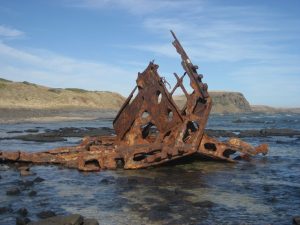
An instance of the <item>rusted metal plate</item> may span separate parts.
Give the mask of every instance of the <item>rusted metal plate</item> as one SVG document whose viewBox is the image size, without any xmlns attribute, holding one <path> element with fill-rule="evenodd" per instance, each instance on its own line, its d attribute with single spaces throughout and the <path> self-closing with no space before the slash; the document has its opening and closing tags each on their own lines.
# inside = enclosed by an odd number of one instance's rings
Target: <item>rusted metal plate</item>
<svg viewBox="0 0 300 225">
<path fill-rule="evenodd" d="M 35 153 L 15 152 L 0 152 L 0 159 L 7 161 L 15 161 L 35 163 L 45 163 L 60 164 L 83 171 L 95 171 L 103 169 L 114 169 L 119 167 L 127 169 L 137 169 L 162 164 L 172 160 L 195 154 L 201 154 L 215 159 L 233 162 L 238 158 L 247 159 L 251 156 L 261 153 L 266 154 L 269 147 L 265 144 L 255 147 L 237 138 L 231 139 L 227 142 L 221 142 L 204 134 L 204 130 L 211 110 L 212 102 L 207 91 L 208 85 L 202 82 L 203 76 L 197 73 L 198 67 L 192 63 L 174 33 L 171 31 L 174 38 L 173 44 L 182 59 L 181 64 L 185 72 L 181 77 L 174 73 L 177 82 L 170 93 L 165 85 L 166 80 L 158 74 L 158 66 L 151 61 L 144 72 L 138 74 L 135 87 L 121 108 L 113 123 L 116 136 L 103 136 L 95 138 L 86 137 L 79 146 L 58 148 L 53 150 Z M 182 90 L 187 100 L 185 106 L 181 109 L 176 105 L 172 96 L 178 88 Z M 191 94 L 187 90 L 183 83 L 184 78 L 189 79 Z"/>
</svg>

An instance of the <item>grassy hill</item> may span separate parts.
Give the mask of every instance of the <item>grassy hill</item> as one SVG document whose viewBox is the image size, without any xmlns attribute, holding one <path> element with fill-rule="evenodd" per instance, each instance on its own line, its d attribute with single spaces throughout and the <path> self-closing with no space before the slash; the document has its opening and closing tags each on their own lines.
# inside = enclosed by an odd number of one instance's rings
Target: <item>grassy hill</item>
<svg viewBox="0 0 300 225">
<path fill-rule="evenodd" d="M 120 94 L 106 91 L 88 91 L 81 89 L 71 88 L 67 89 L 51 88 L 30 83 L 25 81 L 23 82 L 12 82 L 4 79 L 0 79 L 0 108 L 13 108 L 36 109 L 52 109 L 59 108 L 57 109 L 76 108 L 103 109 L 107 109 L 118 110 L 121 106 L 125 99 Z"/>
</svg>

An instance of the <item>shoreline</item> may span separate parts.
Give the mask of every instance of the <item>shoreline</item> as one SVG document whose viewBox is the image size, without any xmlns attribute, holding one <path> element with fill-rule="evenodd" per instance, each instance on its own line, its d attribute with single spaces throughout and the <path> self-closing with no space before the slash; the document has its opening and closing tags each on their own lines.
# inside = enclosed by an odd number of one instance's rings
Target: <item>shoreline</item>
<svg viewBox="0 0 300 225">
<path fill-rule="evenodd" d="M 52 122 L 75 121 L 84 121 L 100 119 L 113 119 L 116 115 L 118 111 L 113 109 L 94 109 L 76 108 L 54 109 L 43 109 L 21 108 L 0 108 L 0 124 L 5 124 L 28 123 L 45 123 Z"/>
<path fill-rule="evenodd" d="M 0 108 L 0 124 L 6 124 L 29 123 L 43 123 L 75 121 L 85 121 L 101 119 L 114 119 L 118 112 L 118 110 L 114 109 L 107 109 L 85 108 L 78 108 L 74 107 L 66 108 Z M 210 115 L 232 115 L 230 114 L 238 115 L 261 114 L 269 115 L 276 114 L 298 114 L 298 112 L 292 112 L 287 110 L 285 111 L 258 111 L 246 112 L 232 113 L 234 112 L 221 113 L 211 112 Z"/>
</svg>

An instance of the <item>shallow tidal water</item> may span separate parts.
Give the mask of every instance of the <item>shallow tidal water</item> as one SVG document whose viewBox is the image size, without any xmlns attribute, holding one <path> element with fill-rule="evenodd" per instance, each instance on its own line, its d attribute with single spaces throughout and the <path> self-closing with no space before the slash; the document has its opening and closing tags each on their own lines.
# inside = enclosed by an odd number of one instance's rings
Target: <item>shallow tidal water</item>
<svg viewBox="0 0 300 225">
<path fill-rule="evenodd" d="M 227 163 L 197 159 L 189 159 L 164 166 L 139 170 L 126 170 L 104 171 L 93 173 L 83 173 L 73 169 L 68 169 L 57 166 L 31 166 L 31 171 L 37 174 L 33 176 L 20 177 L 18 170 L 14 166 L 0 165 L 0 207 L 6 206 L 13 208 L 11 212 L 0 213 L 0 225 L 15 225 L 18 209 L 24 207 L 28 209 L 28 217 L 32 220 L 37 220 L 36 213 L 45 210 L 51 210 L 58 214 L 78 213 L 86 217 L 97 219 L 100 224 L 171 224 L 288 224 L 292 224 L 292 217 L 300 215 L 300 137 L 273 137 L 263 138 L 256 137 L 243 139 L 253 144 L 268 143 L 270 147 L 269 155 L 255 157 L 249 162 Z M 274 128 L 288 128 L 300 130 L 300 115 L 279 114 L 275 115 L 266 115 L 253 114 L 249 115 L 219 115 L 211 116 L 207 128 L 232 130 Z M 38 127 L 40 132 L 46 129 L 55 129 L 63 127 L 111 127 L 111 120 L 96 120 L 92 121 L 49 123 L 36 123 L 0 125 L 0 136 L 4 137 L 18 134 L 7 132 Z M 53 148 L 64 145 L 75 145 L 81 140 L 77 138 L 70 138 L 64 142 L 46 143 L 26 142 L 14 140 L 0 140 L 0 150 L 13 150 L 20 149 L 28 151 L 38 151 Z M 45 178 L 44 181 L 22 189 L 21 194 L 16 196 L 9 196 L 5 193 L 10 187 L 19 185 L 25 180 L 32 180 L 37 177 Z M 33 190 L 37 192 L 36 196 L 27 195 Z"/>
</svg>

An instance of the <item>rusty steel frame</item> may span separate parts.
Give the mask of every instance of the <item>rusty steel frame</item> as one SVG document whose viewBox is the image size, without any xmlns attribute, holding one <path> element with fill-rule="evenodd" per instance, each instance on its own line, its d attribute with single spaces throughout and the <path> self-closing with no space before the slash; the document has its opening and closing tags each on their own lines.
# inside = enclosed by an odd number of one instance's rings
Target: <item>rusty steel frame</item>
<svg viewBox="0 0 300 225">
<path fill-rule="evenodd" d="M 47 163 L 60 164 L 83 171 L 96 171 L 104 169 L 114 169 L 120 167 L 127 169 L 137 169 L 162 164 L 172 160 L 195 154 L 200 154 L 215 159 L 233 162 L 238 158 L 247 159 L 251 156 L 261 153 L 265 154 L 269 151 L 266 143 L 256 147 L 236 138 L 232 138 L 224 143 L 206 135 L 204 131 L 212 105 L 212 101 L 207 91 L 208 87 L 202 80 L 203 76 L 197 73 L 198 66 L 193 65 L 174 33 L 171 31 L 174 38 L 173 44 L 182 59 L 181 64 L 185 72 L 181 77 L 174 73 L 177 82 L 170 93 L 165 86 L 166 82 L 158 73 L 158 66 L 151 61 L 144 72 L 138 74 L 135 87 L 119 111 L 113 122 L 116 136 L 86 137 L 79 146 L 69 147 L 63 147 L 52 150 L 37 153 L 15 152 L 0 152 L 0 159 L 7 161 L 35 163 Z M 185 106 L 181 109 L 177 106 L 172 97 L 179 87 L 187 99 Z M 187 74 L 192 92 L 188 92 L 182 81 Z"/>
</svg>

